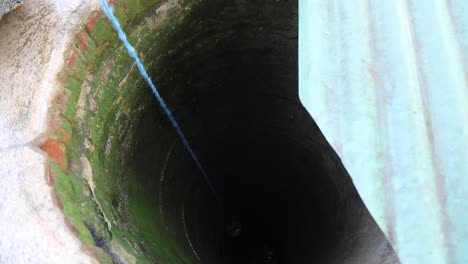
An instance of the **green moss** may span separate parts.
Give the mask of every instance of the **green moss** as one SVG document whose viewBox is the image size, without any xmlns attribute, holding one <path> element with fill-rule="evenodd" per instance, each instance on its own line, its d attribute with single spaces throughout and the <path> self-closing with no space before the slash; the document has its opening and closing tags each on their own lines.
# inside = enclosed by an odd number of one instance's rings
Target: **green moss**
<svg viewBox="0 0 468 264">
<path fill-rule="evenodd" d="M 64 114 L 68 120 L 73 120 L 76 115 L 77 111 L 77 105 L 76 105 L 78 101 L 81 89 L 82 83 L 83 81 L 78 79 L 72 78 L 68 78 L 68 81 L 66 85 L 66 88 L 69 92 L 67 100 L 66 111 Z"/>
<path fill-rule="evenodd" d="M 82 53 L 88 66 L 96 59 L 96 55 L 98 54 L 99 50 L 99 48 L 93 37 L 86 31 L 83 31 L 86 33 L 88 40 L 86 51 Z"/>
<path fill-rule="evenodd" d="M 62 128 L 73 136 L 67 143 L 67 158 L 71 167 L 66 173 L 56 164 L 52 165 L 57 181 L 55 189 L 62 202 L 65 216 L 74 227 L 83 243 L 90 246 L 101 263 L 112 263 L 110 256 L 102 249 L 97 247 L 90 229 L 108 245 L 118 252 L 120 257 L 136 260 L 139 263 L 195 263 L 194 256 L 187 253 L 186 245 L 179 245 L 162 224 L 158 209 L 154 207 L 158 200 L 150 199 L 138 179 L 138 170 L 126 164 L 121 149 L 131 143 L 126 142 L 127 136 L 138 124 L 138 117 L 142 115 L 142 102 L 153 100 L 137 69 L 133 65 L 133 61 L 122 46 L 109 22 L 101 14 L 92 32 L 85 31 L 91 36 L 87 50 L 77 52 L 78 59 L 73 67 L 67 71 L 68 79 L 65 85 L 67 101 L 62 116 Z M 129 39 L 137 48 L 150 72 L 160 69 L 171 44 L 168 40 L 175 36 L 183 37 L 187 29 L 180 29 L 179 25 L 187 22 L 183 18 L 189 9 L 182 9 L 180 15 L 165 19 L 155 31 L 152 22 L 145 19 L 145 15 L 157 16 L 153 9 L 161 2 L 157 0 L 147 1 L 127 1 L 124 6 L 116 7 L 116 13 L 129 35 Z M 88 182 L 81 176 L 82 172 L 80 158 L 84 155 L 88 159 L 92 168 L 93 179 L 96 186 L 94 190 L 98 203 L 94 200 Z M 86 99 L 84 116 L 77 120 L 77 105 L 85 78 L 92 89 Z M 64 132 L 55 132 L 55 137 L 62 138 Z M 111 222 L 111 231 L 109 232 L 105 218 Z M 91 98 L 95 107 L 91 108 Z"/>
<path fill-rule="evenodd" d="M 107 253 L 102 249 L 94 246 L 90 248 L 92 249 L 94 254 L 101 264 L 115 264 L 113 260 L 109 254 Z"/>
<path fill-rule="evenodd" d="M 101 15 L 102 18 L 97 21 L 94 29 L 92 34 L 98 46 L 102 46 L 106 44 L 107 43 L 112 43 L 116 41 L 117 39 L 117 35 L 113 29 L 112 26 L 105 17 L 104 15 Z"/>
<path fill-rule="evenodd" d="M 61 202 L 63 205 L 63 211 L 71 225 L 75 227 L 79 234 L 80 239 L 85 243 L 91 245 L 95 245 L 94 240 L 89 230 L 86 226 L 83 220 L 83 216 L 80 209 L 79 205 L 87 200 L 84 198 L 83 189 L 84 185 L 76 177 L 68 175 L 62 171 L 62 169 L 56 164 L 52 162 L 51 164 L 52 172 L 56 178 L 56 182 L 55 189 Z"/>
<path fill-rule="evenodd" d="M 67 70 L 67 75 L 71 77 L 68 79 L 74 79 L 78 82 L 82 82 L 86 76 L 85 75 L 87 68 L 87 64 L 86 59 L 84 59 L 80 52 L 78 48 L 74 48 L 74 51 L 76 55 L 76 58 L 74 62 Z M 71 89 L 74 87 L 70 87 Z"/>
</svg>

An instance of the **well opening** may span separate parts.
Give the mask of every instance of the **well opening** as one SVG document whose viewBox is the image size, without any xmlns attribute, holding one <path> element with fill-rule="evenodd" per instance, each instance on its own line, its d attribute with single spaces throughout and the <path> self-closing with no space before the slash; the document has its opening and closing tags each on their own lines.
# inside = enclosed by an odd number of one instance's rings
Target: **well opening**
<svg viewBox="0 0 468 264">
<path fill-rule="evenodd" d="M 89 162 L 95 184 L 96 205 L 82 205 L 80 218 L 92 232 L 93 239 L 102 241 L 99 246 L 117 262 L 131 258 L 145 262 L 182 263 L 385 263 L 394 254 L 384 236 L 369 214 L 341 163 L 298 98 L 297 31 L 297 5 L 289 1 L 238 1 L 163 1 L 147 8 L 127 24 L 125 28 L 143 59 L 159 90 L 174 114 L 207 172 L 211 182 L 222 201 L 220 205 L 180 141 L 174 130 L 117 39 L 102 50 L 84 74 L 77 101 L 75 132 L 68 148 L 71 172 L 83 176 L 83 159 Z"/>
</svg>

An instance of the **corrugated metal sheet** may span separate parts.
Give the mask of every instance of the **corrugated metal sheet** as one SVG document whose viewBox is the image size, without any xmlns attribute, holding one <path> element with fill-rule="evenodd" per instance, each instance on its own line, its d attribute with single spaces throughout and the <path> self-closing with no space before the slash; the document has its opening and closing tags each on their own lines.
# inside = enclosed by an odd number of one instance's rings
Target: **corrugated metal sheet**
<svg viewBox="0 0 468 264">
<path fill-rule="evenodd" d="M 302 101 L 342 159 L 352 177 L 357 189 L 375 218 L 392 242 L 403 263 L 468 263 L 468 23 L 468 1 L 464 0 L 299 0 L 299 25 L 300 95 Z"/>
</svg>

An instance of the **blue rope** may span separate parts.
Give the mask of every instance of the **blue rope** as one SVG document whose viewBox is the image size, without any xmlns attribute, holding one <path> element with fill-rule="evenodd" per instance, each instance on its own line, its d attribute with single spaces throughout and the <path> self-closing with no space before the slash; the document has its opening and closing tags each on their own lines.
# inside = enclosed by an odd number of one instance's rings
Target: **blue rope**
<svg viewBox="0 0 468 264">
<path fill-rule="evenodd" d="M 147 72 L 137 53 L 135 49 L 129 42 L 126 35 L 121 26 L 119 22 L 113 13 L 113 8 L 109 6 L 107 0 L 100 0 L 101 7 L 102 7 L 104 12 L 112 24 L 118 35 L 121 40 L 126 48 L 128 53 L 134 60 L 141 74 L 150 86 L 152 91 L 166 115 L 170 121 L 172 125 L 176 130 L 183 144 L 193 159 L 204 178 L 208 186 L 212 192 L 219 204 L 221 205 L 221 201 L 220 197 L 216 191 L 206 172 L 194 152 L 185 136 L 177 122 L 168 107 L 159 93 Z"/>
</svg>

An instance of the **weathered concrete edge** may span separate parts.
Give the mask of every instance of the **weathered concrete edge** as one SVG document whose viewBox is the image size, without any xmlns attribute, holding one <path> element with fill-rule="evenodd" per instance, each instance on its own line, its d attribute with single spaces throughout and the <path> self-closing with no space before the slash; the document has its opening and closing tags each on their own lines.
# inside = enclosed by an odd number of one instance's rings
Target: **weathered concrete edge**
<svg viewBox="0 0 468 264">
<path fill-rule="evenodd" d="M 54 95 L 61 85 L 57 78 L 66 60 L 65 53 L 78 28 L 98 6 L 96 1 L 50 1 L 30 0 L 19 14 L 13 13 L 3 17 L 0 28 L 0 35 L 5 36 L 0 43 L 1 52 L 0 57 L 0 81 L 0 143 L 0 191 L 0 235 L 0 263 L 27 263 L 33 261 L 37 263 L 92 263 L 96 261 L 81 249 L 81 243 L 68 227 L 62 213 L 56 204 L 51 187 L 48 182 L 46 169 L 47 157 L 37 147 L 43 140 L 48 131 L 49 107 Z M 20 41 L 24 32 L 31 33 L 29 22 L 42 18 L 47 19 L 39 31 L 31 35 L 30 44 L 23 49 Z M 45 35 L 43 40 L 37 35 Z M 36 53 L 41 55 L 38 61 Z"/>
</svg>

